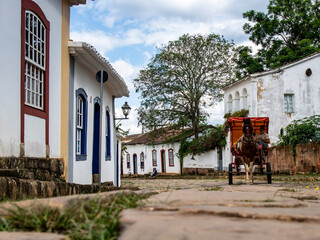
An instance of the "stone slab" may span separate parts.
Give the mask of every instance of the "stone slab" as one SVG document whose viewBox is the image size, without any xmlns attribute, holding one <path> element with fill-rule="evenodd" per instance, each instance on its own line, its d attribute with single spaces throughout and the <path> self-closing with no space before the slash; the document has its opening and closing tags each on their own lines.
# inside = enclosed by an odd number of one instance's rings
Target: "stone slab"
<svg viewBox="0 0 320 240">
<path fill-rule="evenodd" d="M 49 233 L 28 232 L 0 232 L 0 240 L 66 240 L 67 238 L 66 236 L 57 234 Z"/>
<path fill-rule="evenodd" d="M 210 239 L 236 240 L 243 239 L 249 240 L 280 239 L 320 239 L 320 191 L 316 189 L 316 184 L 311 182 L 312 186 L 306 186 L 306 183 L 277 183 L 270 185 L 258 182 L 252 185 L 246 185 L 242 184 L 229 186 L 225 181 L 207 181 L 187 180 L 170 182 L 158 180 L 153 187 L 160 194 L 151 196 L 140 209 L 125 209 L 121 214 L 120 223 L 123 229 L 119 239 L 123 240 L 142 239 Z M 148 187 L 152 187 L 150 182 L 144 182 Z"/>
</svg>

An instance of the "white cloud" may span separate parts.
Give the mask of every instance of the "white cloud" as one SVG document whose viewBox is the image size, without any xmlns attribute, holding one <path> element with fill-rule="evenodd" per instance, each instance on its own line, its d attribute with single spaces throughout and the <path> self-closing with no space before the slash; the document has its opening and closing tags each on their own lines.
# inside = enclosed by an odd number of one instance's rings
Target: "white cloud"
<svg viewBox="0 0 320 240">
<path fill-rule="evenodd" d="M 214 125 L 218 124 L 222 124 L 224 121 L 224 117 L 223 119 L 224 113 L 224 101 L 221 101 L 209 109 L 208 110 L 210 117 L 208 119 L 208 123 Z"/>
<path fill-rule="evenodd" d="M 127 61 L 120 59 L 116 61 L 111 63 L 112 65 L 120 75 L 125 81 L 128 87 L 130 92 L 134 92 L 133 79 L 135 79 L 138 75 L 138 74 L 142 67 L 134 66 Z"/>
<path fill-rule="evenodd" d="M 70 38 L 76 41 L 86 42 L 94 46 L 99 52 L 103 54 L 117 47 L 118 47 L 117 41 L 114 37 L 106 35 L 108 34 L 106 33 L 101 30 L 91 30 L 87 31 L 83 30 L 81 31 L 72 31 L 70 34 Z"/>
</svg>

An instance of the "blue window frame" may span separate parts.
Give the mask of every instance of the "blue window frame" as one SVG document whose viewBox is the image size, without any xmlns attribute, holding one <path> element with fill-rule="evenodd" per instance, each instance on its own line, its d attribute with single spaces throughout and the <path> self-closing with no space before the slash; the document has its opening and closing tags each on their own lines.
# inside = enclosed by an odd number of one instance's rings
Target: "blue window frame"
<svg viewBox="0 0 320 240">
<path fill-rule="evenodd" d="M 111 159 L 111 142 L 110 125 L 110 119 L 109 108 L 107 105 L 106 110 L 106 124 L 105 122 L 106 126 L 105 130 L 106 138 L 105 136 L 106 140 L 106 154 L 105 159 L 106 161 L 110 161 Z"/>
<path fill-rule="evenodd" d="M 81 88 L 77 90 L 76 91 L 76 160 L 79 161 L 85 161 L 87 158 L 87 106 L 88 108 L 87 99 L 87 95 L 85 91 Z"/>
</svg>

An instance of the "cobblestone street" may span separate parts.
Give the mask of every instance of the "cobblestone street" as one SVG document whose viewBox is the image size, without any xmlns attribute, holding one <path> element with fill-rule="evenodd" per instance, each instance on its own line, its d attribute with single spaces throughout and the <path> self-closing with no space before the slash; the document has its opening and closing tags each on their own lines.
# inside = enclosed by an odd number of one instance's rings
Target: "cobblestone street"
<svg viewBox="0 0 320 240">
<path fill-rule="evenodd" d="M 319 225 L 320 221 L 320 200 L 319 181 L 295 181 L 277 181 L 270 185 L 259 179 L 252 185 L 245 185 L 243 179 L 235 179 L 235 185 L 228 185 L 227 180 L 198 179 L 122 179 L 122 186 L 137 187 L 141 189 L 150 189 L 158 193 L 150 197 L 142 208 L 123 210 L 120 220 L 123 229 L 119 239 L 238 239 L 320 239 Z"/>
</svg>

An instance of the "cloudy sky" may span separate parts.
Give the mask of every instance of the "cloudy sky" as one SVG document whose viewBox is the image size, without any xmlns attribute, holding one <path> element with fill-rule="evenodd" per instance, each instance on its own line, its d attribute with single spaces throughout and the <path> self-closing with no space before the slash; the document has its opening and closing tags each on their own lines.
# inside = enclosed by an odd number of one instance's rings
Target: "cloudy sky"
<svg viewBox="0 0 320 240">
<path fill-rule="evenodd" d="M 256 11 L 266 11 L 269 0 L 94 0 L 87 0 L 87 4 L 72 7 L 71 14 L 71 40 L 86 42 L 94 46 L 114 67 L 126 82 L 130 91 L 130 98 L 116 99 L 116 115 L 121 116 L 120 108 L 126 100 L 133 109 L 129 116 L 130 120 L 122 121 L 123 129 L 130 129 L 130 134 L 142 132 L 137 126 L 137 115 L 136 110 L 139 106 L 139 96 L 135 92 L 132 80 L 137 77 L 140 70 L 146 67 L 155 52 L 155 47 L 177 39 L 185 33 L 193 34 L 197 33 L 204 34 L 213 33 L 222 35 L 228 40 L 232 40 L 239 45 L 252 45 L 247 35 L 243 33 L 242 27 L 245 22 L 241 13 L 252 9 Z M 223 104 L 219 103 L 209 111 L 211 115 L 208 123 L 215 124 L 223 122 Z"/>
</svg>

